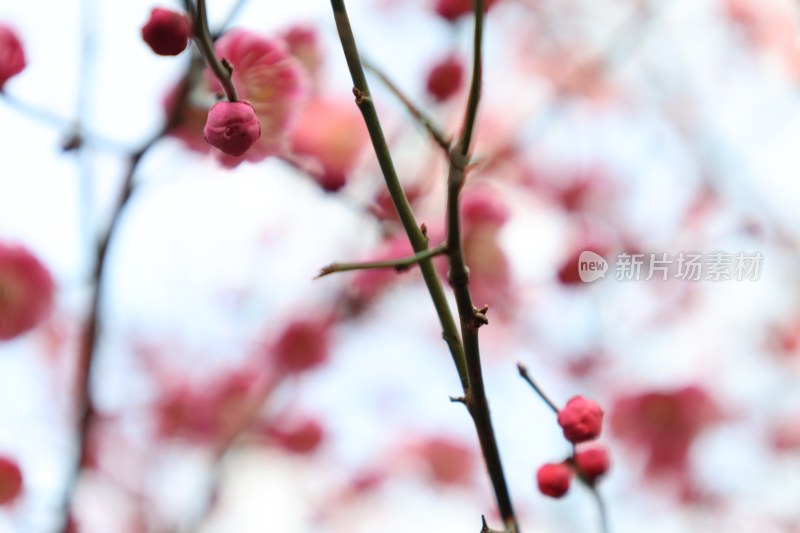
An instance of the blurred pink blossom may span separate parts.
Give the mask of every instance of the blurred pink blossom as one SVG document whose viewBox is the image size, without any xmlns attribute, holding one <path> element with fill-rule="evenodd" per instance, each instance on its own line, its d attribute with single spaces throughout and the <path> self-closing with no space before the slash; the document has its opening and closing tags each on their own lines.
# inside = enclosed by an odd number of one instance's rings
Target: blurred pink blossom
<svg viewBox="0 0 800 533">
<path fill-rule="evenodd" d="M 268 349 L 268 356 L 279 370 L 291 373 L 298 373 L 313 369 L 323 364 L 328 360 L 330 347 L 330 333 L 331 321 L 326 318 L 303 318 L 292 321 L 281 333 L 276 341 Z"/>
<path fill-rule="evenodd" d="M 46 267 L 26 249 L 22 247 L 0 243 L 0 340 L 7 340 L 29 331 L 41 323 L 48 315 L 53 305 L 54 287 L 52 278 Z"/>
<path fill-rule="evenodd" d="M 614 433 L 633 447 L 638 448 L 645 454 L 647 473 L 654 475 L 675 474 L 679 476 L 687 470 L 690 449 L 695 440 L 707 429 L 723 419 L 723 415 L 715 402 L 703 388 L 694 385 L 680 388 L 664 390 L 652 390 L 620 397 L 616 401 L 611 411 L 610 422 L 611 428 Z"/>
<path fill-rule="evenodd" d="M 0 91 L 2 91 L 5 84 L 9 79 L 18 74 L 26 67 L 26 56 L 21 41 L 15 31 L 10 27 L 4 24 L 0 24 Z"/>
<path fill-rule="evenodd" d="M 309 157 L 320 167 L 314 174 L 318 183 L 327 191 L 336 191 L 345 185 L 348 174 L 352 169 L 369 141 L 368 133 L 359 112 L 349 99 L 338 100 L 323 98 L 318 98 L 309 103 L 303 110 L 291 132 L 292 152 Z"/>
</svg>

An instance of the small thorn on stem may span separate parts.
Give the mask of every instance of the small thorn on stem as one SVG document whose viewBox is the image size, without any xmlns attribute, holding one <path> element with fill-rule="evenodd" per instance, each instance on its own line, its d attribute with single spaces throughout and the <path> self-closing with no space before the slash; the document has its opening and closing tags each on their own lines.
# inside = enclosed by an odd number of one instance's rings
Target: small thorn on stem
<svg viewBox="0 0 800 533">
<path fill-rule="evenodd" d="M 222 58 L 221 60 L 221 64 L 225 67 L 228 72 L 230 77 L 233 73 L 233 69 L 234 70 L 233 66 L 226 58 Z"/>
<path fill-rule="evenodd" d="M 428 236 L 428 229 L 426 223 L 424 223 L 424 222 L 420 224 L 420 230 L 423 236 L 427 238 Z"/>
<path fill-rule="evenodd" d="M 489 305 L 485 305 L 479 308 L 473 308 L 473 314 L 475 322 L 477 327 L 480 327 L 484 325 L 488 325 L 489 323 L 488 319 L 486 315 L 489 309 Z"/>
<path fill-rule="evenodd" d="M 467 405 L 467 401 L 465 397 L 463 396 L 459 396 L 457 397 L 455 396 L 448 397 L 452 403 L 460 403 L 464 405 Z"/>
<path fill-rule="evenodd" d="M 508 533 L 506 532 L 501 532 L 490 528 L 487 523 L 485 516 L 481 516 L 482 521 L 482 525 L 481 532 L 479 533 Z"/>
</svg>

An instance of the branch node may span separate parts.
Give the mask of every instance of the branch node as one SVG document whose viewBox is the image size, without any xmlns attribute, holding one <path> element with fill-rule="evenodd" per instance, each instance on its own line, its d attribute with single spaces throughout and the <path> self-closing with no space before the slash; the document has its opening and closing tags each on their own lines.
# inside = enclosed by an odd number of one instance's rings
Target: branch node
<svg viewBox="0 0 800 533">
<path fill-rule="evenodd" d="M 454 396 L 450 396 L 449 398 L 452 403 L 460 403 L 466 406 L 467 405 L 467 401 L 466 397 L 462 396 L 458 396 L 458 397 Z"/>
<path fill-rule="evenodd" d="M 479 308 L 473 307 L 473 316 L 474 326 L 477 328 L 490 324 L 486 315 L 489 309 L 489 305 L 485 305 Z"/>
<path fill-rule="evenodd" d="M 221 58 L 221 63 L 226 70 L 228 71 L 228 75 L 232 77 L 234 69 L 233 66 L 227 58 Z"/>
<path fill-rule="evenodd" d="M 357 105 L 361 105 L 368 101 L 369 101 L 369 96 L 363 91 L 356 87 L 353 88 L 353 93 L 355 97 L 355 101 Z"/>
</svg>

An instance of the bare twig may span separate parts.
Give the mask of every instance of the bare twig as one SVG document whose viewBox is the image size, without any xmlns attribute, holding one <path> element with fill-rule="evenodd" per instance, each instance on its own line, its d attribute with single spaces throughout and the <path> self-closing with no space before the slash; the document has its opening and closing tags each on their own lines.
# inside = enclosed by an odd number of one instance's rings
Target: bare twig
<svg viewBox="0 0 800 533">
<path fill-rule="evenodd" d="M 424 127 L 431 137 L 444 151 L 449 157 L 452 140 L 448 138 L 429 116 L 413 103 L 383 71 L 367 60 L 362 61 L 364 68 L 372 72 L 395 96 L 401 102 L 416 121 L 423 127 Z"/>
<path fill-rule="evenodd" d="M 530 376 L 526 367 L 522 363 L 518 363 L 517 366 L 519 374 L 533 389 L 552 410 L 558 415 L 559 411 L 557 404 L 551 400 Z"/>
<path fill-rule="evenodd" d="M 408 269 L 412 266 L 430 258 L 446 253 L 447 249 L 446 242 L 436 247 L 420 252 L 409 257 L 391 260 L 370 262 L 342 263 L 334 263 L 322 268 L 315 279 L 323 277 L 333 273 L 359 270 L 392 268 L 399 272 Z"/>
<path fill-rule="evenodd" d="M 134 177 L 139 164 L 148 151 L 172 128 L 177 120 L 189 90 L 187 73 L 176 101 L 163 128 L 152 137 L 138 150 L 129 157 L 128 167 L 124 177 L 122 187 L 108 227 L 97 245 L 93 278 L 94 290 L 92 296 L 87 324 L 82 337 L 78 356 L 77 373 L 76 402 L 78 418 L 76 439 L 77 457 L 68 481 L 62 505 L 64 517 L 62 532 L 68 533 L 70 509 L 82 470 L 89 461 L 89 440 L 96 414 L 91 388 L 91 379 L 94 368 L 101 327 L 101 304 L 104 294 L 104 283 L 106 275 L 108 250 L 119 224 L 122 214 L 130 199 L 134 189 Z"/>
</svg>

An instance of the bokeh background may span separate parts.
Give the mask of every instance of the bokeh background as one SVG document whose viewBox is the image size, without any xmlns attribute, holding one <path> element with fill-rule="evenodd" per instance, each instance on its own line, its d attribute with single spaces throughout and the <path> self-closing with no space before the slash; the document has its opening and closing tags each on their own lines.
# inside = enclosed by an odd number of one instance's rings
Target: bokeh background
<svg viewBox="0 0 800 533">
<path fill-rule="evenodd" d="M 484 92 L 474 154 L 479 160 L 465 192 L 466 245 L 477 302 L 490 304 L 490 325 L 481 331 L 487 388 L 506 472 L 524 531 L 559 532 L 600 531 L 592 494 L 577 483 L 563 500 L 549 500 L 537 492 L 534 475 L 539 464 L 563 459 L 570 452 L 549 409 L 516 374 L 519 360 L 558 403 L 581 393 L 603 404 L 607 414 L 603 440 L 613 455 L 612 471 L 600 485 L 614 532 L 800 532 L 800 319 L 798 289 L 800 129 L 798 7 L 791 0 L 496 0 L 487 17 Z M 309 91 L 304 130 L 292 136 L 317 139 L 304 158 L 274 158 L 229 169 L 175 137 L 164 137 L 146 156 L 137 170 L 135 191 L 112 242 L 102 310 L 103 328 L 92 385 L 101 415 L 91 442 L 96 459 L 82 478 L 74 508 L 80 531 L 322 532 L 479 531 L 481 513 L 499 526 L 471 421 L 462 406 L 448 401 L 461 390 L 419 273 L 341 274 L 313 280 L 326 263 L 404 255 L 403 235 L 387 206 L 379 171 L 359 123 L 329 5 L 323 1 L 242 2 L 231 24 L 275 38 L 300 25 L 315 36 L 320 62 Z M 24 493 L 12 506 L 0 508 L 0 532 L 47 532 L 55 529 L 71 462 L 74 362 L 89 303 L 95 242 L 106 226 L 130 155 L 164 124 L 166 96 L 177 83 L 191 56 L 155 57 L 139 36 L 153 3 L 32 0 L 0 3 L 0 20 L 18 29 L 30 63 L 0 96 L 0 242 L 24 244 L 51 270 L 58 288 L 54 311 L 40 327 L 0 346 L 0 453 L 16 458 L 24 474 Z M 470 53 L 471 17 L 443 18 L 433 0 L 358 0 L 348 6 L 362 53 L 449 132 L 457 131 L 466 95 L 463 85 L 442 102 L 425 87 L 433 66 L 448 58 L 465 65 Z M 574 271 L 576 254 L 588 248 L 602 253 L 759 252 L 764 258 L 757 281 L 578 281 Z M 370 79 L 401 178 L 434 239 L 442 233 L 446 165 L 438 149 L 384 86 Z M 254 401 L 259 414 L 239 437 L 221 447 L 220 434 Z M 332 193 L 314 161 L 341 161 L 344 186 Z M 209 1 L 212 28 L 225 23 L 236 2 Z M 80 150 L 61 150 L 77 123 L 86 138 Z M 289 373 L 275 371 L 296 353 L 314 355 Z"/>
</svg>

